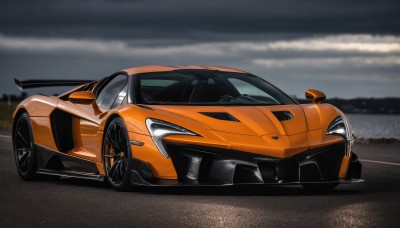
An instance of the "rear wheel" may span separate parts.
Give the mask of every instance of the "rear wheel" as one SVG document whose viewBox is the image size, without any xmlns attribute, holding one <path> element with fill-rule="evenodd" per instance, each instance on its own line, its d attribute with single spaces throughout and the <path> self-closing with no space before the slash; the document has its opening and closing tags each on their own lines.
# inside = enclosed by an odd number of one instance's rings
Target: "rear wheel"
<svg viewBox="0 0 400 228">
<path fill-rule="evenodd" d="M 320 192 L 324 192 L 332 190 L 338 186 L 339 184 L 340 183 L 336 183 L 332 182 L 334 183 L 306 183 L 301 185 L 308 190 L 313 191 Z"/>
<path fill-rule="evenodd" d="M 104 167 L 106 174 L 106 178 L 108 182 L 112 185 L 115 190 L 120 191 L 126 191 L 130 189 L 130 174 L 129 163 L 131 156 L 130 140 L 124 123 L 121 118 L 117 117 L 112 120 L 105 131 L 105 135 L 103 141 L 103 157 Z"/>
<path fill-rule="evenodd" d="M 36 178 L 36 172 L 37 168 L 34 147 L 34 143 L 32 129 L 30 119 L 28 113 L 24 113 L 19 116 L 15 125 L 13 132 L 13 143 L 15 159 L 18 173 L 21 178 L 25 180 L 32 180 Z"/>
</svg>

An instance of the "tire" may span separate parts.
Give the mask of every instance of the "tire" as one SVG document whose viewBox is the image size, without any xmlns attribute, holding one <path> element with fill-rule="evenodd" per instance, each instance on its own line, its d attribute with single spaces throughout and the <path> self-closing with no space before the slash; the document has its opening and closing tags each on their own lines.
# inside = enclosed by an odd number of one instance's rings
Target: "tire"
<svg viewBox="0 0 400 228">
<path fill-rule="evenodd" d="M 24 180 L 33 180 L 37 178 L 37 173 L 36 175 L 37 168 L 35 148 L 34 140 L 32 130 L 31 122 L 28 114 L 23 112 L 18 118 L 14 126 L 13 133 L 13 142 L 14 154 L 17 170 L 20 177 Z"/>
<path fill-rule="evenodd" d="M 103 139 L 103 144 L 102 148 L 103 160 L 104 168 L 106 176 L 106 180 L 110 183 L 113 188 L 118 191 L 127 191 L 131 189 L 130 182 L 130 160 L 132 156 L 129 137 L 124 123 L 121 118 L 118 117 L 113 119 L 109 124 L 105 132 Z"/>
<path fill-rule="evenodd" d="M 308 190 L 316 192 L 325 192 L 330 191 L 337 187 L 340 184 L 338 183 L 332 182 L 334 183 L 308 183 L 302 184 L 303 187 Z"/>
</svg>

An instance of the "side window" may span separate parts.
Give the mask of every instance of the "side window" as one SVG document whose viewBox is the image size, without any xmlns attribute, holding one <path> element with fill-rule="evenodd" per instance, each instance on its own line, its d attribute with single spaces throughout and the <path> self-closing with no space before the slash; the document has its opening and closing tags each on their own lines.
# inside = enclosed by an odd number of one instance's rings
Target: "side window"
<svg viewBox="0 0 400 228">
<path fill-rule="evenodd" d="M 125 86 L 118 95 L 115 100 L 112 106 L 112 108 L 115 108 L 127 103 L 124 102 L 126 101 L 127 89 L 128 88 L 127 83 Z"/>
<path fill-rule="evenodd" d="M 125 87 L 126 87 L 127 81 L 127 76 L 123 75 L 118 75 L 111 80 L 99 93 L 97 97 L 97 104 L 100 106 L 104 108 L 110 109 L 113 105 L 117 98 Z"/>
</svg>

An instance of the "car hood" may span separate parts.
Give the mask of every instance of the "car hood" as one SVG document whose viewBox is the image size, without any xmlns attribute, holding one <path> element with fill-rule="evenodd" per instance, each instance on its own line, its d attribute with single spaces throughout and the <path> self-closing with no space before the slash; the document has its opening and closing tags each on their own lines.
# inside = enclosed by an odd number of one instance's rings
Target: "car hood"
<svg viewBox="0 0 400 228">
<path fill-rule="evenodd" d="M 176 106 L 159 105 L 151 107 L 158 109 L 184 117 L 191 119 L 205 126 L 205 127 L 216 131 L 246 135 L 261 136 L 269 134 L 286 135 L 293 135 L 303 133 L 307 131 L 307 126 L 304 112 L 300 105 L 285 105 L 263 106 Z"/>
</svg>

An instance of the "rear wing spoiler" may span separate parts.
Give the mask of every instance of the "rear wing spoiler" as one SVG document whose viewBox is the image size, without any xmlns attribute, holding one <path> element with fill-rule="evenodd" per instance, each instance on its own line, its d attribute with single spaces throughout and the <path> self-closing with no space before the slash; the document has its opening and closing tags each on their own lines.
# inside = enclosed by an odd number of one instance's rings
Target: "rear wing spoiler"
<svg viewBox="0 0 400 228">
<path fill-rule="evenodd" d="M 27 80 L 21 81 L 17 79 L 14 79 L 16 85 L 20 90 L 27 89 L 45 87 L 67 86 L 77 86 L 93 82 L 96 80 Z"/>
</svg>

